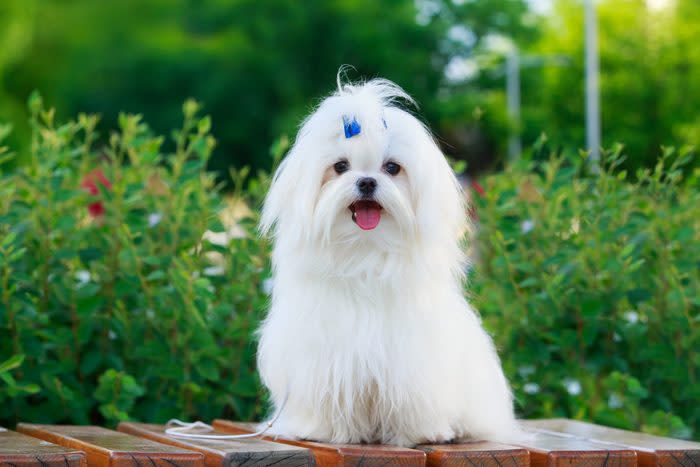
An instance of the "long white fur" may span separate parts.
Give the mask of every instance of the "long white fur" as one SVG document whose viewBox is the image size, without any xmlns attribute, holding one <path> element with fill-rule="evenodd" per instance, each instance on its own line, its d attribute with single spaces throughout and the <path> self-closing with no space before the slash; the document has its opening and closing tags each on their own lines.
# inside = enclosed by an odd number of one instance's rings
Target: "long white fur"
<svg viewBox="0 0 700 467">
<path fill-rule="evenodd" d="M 452 170 L 427 129 L 416 118 L 396 105 L 401 99 L 411 100 L 403 90 L 387 80 L 373 80 L 360 85 L 343 84 L 304 121 L 294 145 L 276 173 L 264 206 L 260 229 L 274 238 L 273 258 L 274 279 L 271 308 L 259 331 L 258 366 L 276 409 L 288 395 L 288 403 L 270 432 L 289 437 L 342 443 L 377 442 L 408 446 L 424 442 L 439 442 L 465 436 L 477 439 L 510 440 L 520 435 L 513 414 L 511 394 L 491 339 L 481 327 L 480 321 L 463 296 L 465 258 L 460 244 L 467 226 L 464 199 Z M 349 205 L 359 197 L 355 182 L 362 176 L 372 176 L 378 181 L 376 200 L 384 207 L 379 225 L 372 231 L 362 231 L 352 220 Z M 343 135 L 343 116 L 355 117 L 361 126 L 361 133 L 349 139 Z M 381 169 L 388 158 L 402 165 L 402 172 L 394 178 Z M 350 171 L 337 176 L 331 166 L 343 157 L 350 162 Z"/>
</svg>

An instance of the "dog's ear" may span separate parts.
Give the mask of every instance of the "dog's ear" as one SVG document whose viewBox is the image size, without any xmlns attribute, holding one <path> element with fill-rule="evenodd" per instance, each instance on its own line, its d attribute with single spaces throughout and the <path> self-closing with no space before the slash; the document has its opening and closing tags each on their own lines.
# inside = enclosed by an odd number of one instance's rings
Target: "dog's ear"
<svg viewBox="0 0 700 467">
<path fill-rule="evenodd" d="M 436 235 L 444 237 L 433 241 L 442 242 L 453 242 L 461 240 L 468 227 L 467 204 L 464 194 L 454 173 L 447 160 L 433 139 L 427 134 L 428 138 L 423 145 L 424 157 L 421 185 L 418 189 L 416 214 L 423 236 L 430 237 Z M 443 226 L 439 229 L 435 229 L 436 225 Z"/>
<path fill-rule="evenodd" d="M 435 142 L 430 137 L 430 143 L 427 147 L 423 145 L 422 157 L 424 161 L 419 178 L 418 188 L 414 190 L 417 225 L 419 237 L 424 244 L 431 246 L 432 255 L 435 262 L 441 264 L 449 264 L 452 275 L 461 280 L 464 276 L 465 270 L 464 265 L 467 260 L 463 247 L 463 240 L 469 229 L 469 223 L 467 213 L 467 203 L 462 190 L 454 173 L 448 162 Z"/>
<path fill-rule="evenodd" d="M 309 225 L 314 207 L 314 201 L 318 190 L 312 188 L 318 186 L 317 175 L 314 165 L 315 155 L 309 145 L 300 140 L 293 147 L 277 169 L 265 200 L 259 225 L 259 230 L 262 235 L 277 235 L 282 224 L 302 230 L 303 225 Z"/>
<path fill-rule="evenodd" d="M 288 173 L 285 174 L 285 168 L 289 161 L 291 154 L 289 154 L 280 164 L 272 178 L 271 185 L 265 199 L 258 228 L 261 235 L 265 236 L 269 235 L 277 222 L 282 212 L 284 200 L 290 200 L 292 189 L 290 177 Z"/>
</svg>

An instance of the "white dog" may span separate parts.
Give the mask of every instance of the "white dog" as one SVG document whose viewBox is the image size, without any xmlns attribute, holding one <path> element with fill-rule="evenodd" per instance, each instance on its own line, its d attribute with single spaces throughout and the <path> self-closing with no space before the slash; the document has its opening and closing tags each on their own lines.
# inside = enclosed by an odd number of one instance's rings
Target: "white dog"
<svg viewBox="0 0 700 467">
<path fill-rule="evenodd" d="M 397 106 L 397 99 L 413 102 L 403 90 L 387 80 L 375 80 L 359 85 L 343 84 L 305 120 L 293 147 L 276 173 L 264 206 L 260 231 L 274 235 L 274 280 L 271 309 L 259 332 L 258 366 L 264 384 L 269 388 L 274 406 L 283 410 L 270 431 L 283 436 L 340 443 L 376 442 L 407 446 L 428 442 L 444 442 L 459 437 L 499 440 L 513 439 L 518 434 L 509 388 L 493 345 L 462 293 L 465 259 L 460 245 L 467 225 L 463 197 L 452 170 L 427 129 L 415 117 Z"/>
</svg>

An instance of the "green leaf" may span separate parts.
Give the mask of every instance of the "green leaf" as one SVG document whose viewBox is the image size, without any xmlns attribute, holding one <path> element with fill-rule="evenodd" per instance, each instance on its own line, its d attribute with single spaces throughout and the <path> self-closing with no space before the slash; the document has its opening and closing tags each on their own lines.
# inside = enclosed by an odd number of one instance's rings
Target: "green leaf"
<svg viewBox="0 0 700 467">
<path fill-rule="evenodd" d="M 0 247 L 5 248 L 9 247 L 12 243 L 14 243 L 17 237 L 17 236 L 16 232 L 12 231 L 10 231 L 2 240 L 2 242 L 0 242 Z"/>
<path fill-rule="evenodd" d="M 79 250 L 79 255 L 82 262 L 87 265 L 92 261 L 98 260 L 103 257 L 103 250 L 98 248 L 90 247 Z"/>
<path fill-rule="evenodd" d="M 167 277 L 165 273 L 161 270 L 157 270 L 150 273 L 146 276 L 146 280 L 151 281 L 161 280 L 166 278 Z"/>
<path fill-rule="evenodd" d="M 0 364 L 0 373 L 4 373 L 17 368 L 20 367 L 24 360 L 25 356 L 26 355 L 18 354 L 11 357 Z"/>
<path fill-rule="evenodd" d="M 219 372 L 217 366 L 212 360 L 206 359 L 197 362 L 196 368 L 199 373 L 206 379 L 210 381 L 218 381 L 219 377 Z"/>
<path fill-rule="evenodd" d="M 204 134 L 209 132 L 211 128 L 211 118 L 208 116 L 203 117 L 198 123 L 198 131 L 200 134 Z"/>
<path fill-rule="evenodd" d="M 4 124 L 0 124 L 0 142 L 7 138 L 12 131 L 13 126 L 9 123 L 2 123 Z"/>
<path fill-rule="evenodd" d="M 27 103 L 29 109 L 32 115 L 36 115 L 42 110 L 43 106 L 43 102 L 42 98 L 40 94 L 37 90 L 33 90 L 29 96 Z"/>
</svg>

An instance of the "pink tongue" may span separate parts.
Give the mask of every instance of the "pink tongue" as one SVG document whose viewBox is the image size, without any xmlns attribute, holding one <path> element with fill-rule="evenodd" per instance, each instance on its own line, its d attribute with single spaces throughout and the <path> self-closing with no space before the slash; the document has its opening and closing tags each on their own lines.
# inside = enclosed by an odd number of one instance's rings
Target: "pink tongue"
<svg viewBox="0 0 700 467">
<path fill-rule="evenodd" d="M 376 203 L 358 202 L 355 206 L 355 221 L 360 228 L 364 230 L 372 230 L 378 225 L 381 217 L 381 208 Z"/>
</svg>

